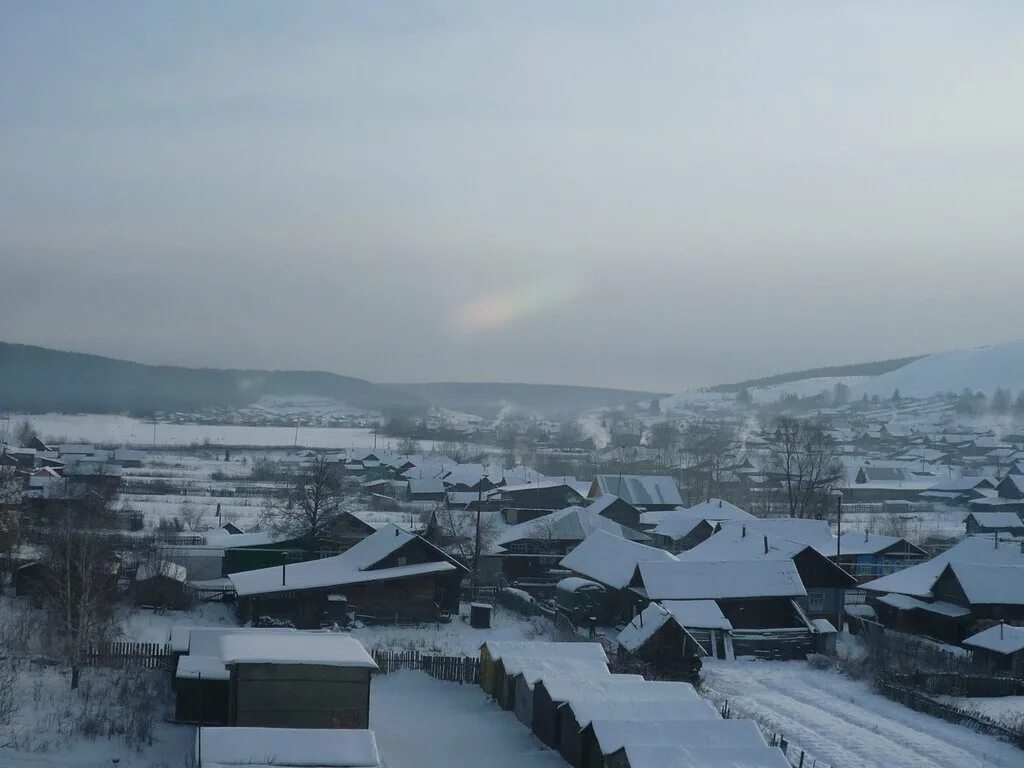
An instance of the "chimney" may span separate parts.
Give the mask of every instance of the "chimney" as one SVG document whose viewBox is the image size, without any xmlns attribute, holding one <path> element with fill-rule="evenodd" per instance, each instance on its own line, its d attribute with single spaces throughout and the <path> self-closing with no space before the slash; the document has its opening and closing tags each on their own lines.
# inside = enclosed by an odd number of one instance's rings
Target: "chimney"
<svg viewBox="0 0 1024 768">
<path fill-rule="evenodd" d="M 282 562 L 282 586 L 286 586 L 286 562 Z"/>
<path fill-rule="evenodd" d="M 1000 624 L 1000 640 L 1002 641 L 1004 638 L 1004 631 L 1005 621 L 1001 619 Z"/>
<path fill-rule="evenodd" d="M 722 500 L 720 498 L 718 501 L 718 506 L 721 508 L 723 504 Z"/>
<path fill-rule="evenodd" d="M 769 551 L 768 538 L 766 534 L 763 539 L 764 543 L 764 554 L 768 554 Z"/>
<path fill-rule="evenodd" d="M 747 530 L 745 525 L 743 525 L 741 529 L 741 538 L 745 538 L 746 536 Z M 1022 541 L 1022 547 L 1024 547 L 1024 541 Z"/>
<path fill-rule="evenodd" d="M 396 525 L 395 530 L 395 536 L 397 537 L 399 534 L 399 530 Z"/>
<path fill-rule="evenodd" d="M 864 541 L 867 542 L 869 541 L 869 534 L 867 529 L 865 529 L 865 536 Z"/>
</svg>

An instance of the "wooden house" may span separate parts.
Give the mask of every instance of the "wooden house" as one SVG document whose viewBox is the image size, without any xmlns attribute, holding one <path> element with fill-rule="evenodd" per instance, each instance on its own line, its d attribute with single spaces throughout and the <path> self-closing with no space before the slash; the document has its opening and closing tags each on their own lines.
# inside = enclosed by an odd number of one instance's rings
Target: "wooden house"
<svg viewBox="0 0 1024 768">
<path fill-rule="evenodd" d="M 641 530 L 640 518 L 641 512 L 636 506 L 612 494 L 605 494 L 593 500 L 587 505 L 590 510 L 633 530 Z"/>
<path fill-rule="evenodd" d="M 583 504 L 586 496 L 569 483 L 553 481 L 542 481 L 542 482 L 500 487 L 492 490 L 487 495 L 488 504 L 493 507 L 508 508 L 520 508 L 558 510 L 575 505 Z"/>
<path fill-rule="evenodd" d="M 466 567 L 421 537 L 388 525 L 342 554 L 318 560 L 231 574 L 229 578 L 238 598 L 239 613 L 243 621 L 263 616 L 292 621 L 298 628 L 319 628 L 326 619 L 333 595 L 345 596 L 349 608 L 365 621 L 435 621 L 440 615 L 458 612 L 461 577 L 467 572 Z"/>
<path fill-rule="evenodd" d="M 963 645 L 971 650 L 974 659 L 985 664 L 995 671 L 1003 672 L 1008 671 L 1016 678 L 1024 679 L 1024 626 L 1013 626 L 1001 622 L 963 640 Z"/>
<path fill-rule="evenodd" d="M 642 600 L 629 586 L 639 561 L 676 561 L 675 557 L 666 551 L 637 542 L 628 540 L 603 530 L 593 533 L 560 560 L 559 565 L 583 578 L 593 581 L 605 587 L 606 591 L 604 610 L 599 614 L 599 618 L 610 621 L 631 619 L 642 606 Z"/>
<path fill-rule="evenodd" d="M 588 494 L 589 498 L 595 499 L 607 494 L 617 496 L 635 507 L 650 510 L 670 509 L 684 505 L 675 482 L 671 477 L 650 475 L 601 475 L 595 476 Z"/>
<path fill-rule="evenodd" d="M 633 619 L 617 636 L 620 657 L 634 657 L 643 660 L 673 679 L 698 683 L 702 657 L 708 653 L 690 633 L 684 625 L 678 622 L 668 610 L 657 603 L 651 603 Z"/>
<path fill-rule="evenodd" d="M 1024 522 L 1019 513 L 1012 511 L 994 511 L 988 512 L 972 511 L 965 517 L 965 528 L 968 535 L 1000 534 L 1005 533 L 1017 537 L 1024 536 Z"/>
<path fill-rule="evenodd" d="M 370 690 L 371 673 L 377 666 L 361 644 L 351 636 L 334 633 L 227 634 L 220 639 L 220 657 L 229 670 L 229 725 L 234 727 L 367 729 L 369 725 Z"/>
<path fill-rule="evenodd" d="M 1024 564 L 971 563 L 955 562 L 946 565 L 930 590 L 937 600 L 946 601 L 969 609 L 974 620 L 1024 620 Z"/>
</svg>

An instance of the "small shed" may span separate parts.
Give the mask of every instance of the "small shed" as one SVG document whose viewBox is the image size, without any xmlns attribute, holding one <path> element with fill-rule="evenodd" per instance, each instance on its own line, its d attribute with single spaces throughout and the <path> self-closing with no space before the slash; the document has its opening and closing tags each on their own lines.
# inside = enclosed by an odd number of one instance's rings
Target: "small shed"
<svg viewBox="0 0 1024 768">
<path fill-rule="evenodd" d="M 381 764 L 374 733 L 365 729 L 325 729 L 259 728 L 241 727 L 231 728 L 214 727 L 197 729 L 194 765 L 198 768 L 222 768 L 226 766 L 279 766 L 283 768 L 314 767 L 319 768 L 378 768 Z"/>
<path fill-rule="evenodd" d="M 602 645 L 595 643 L 567 643 L 544 641 L 487 641 L 480 647 L 480 684 L 484 692 L 494 697 L 505 683 L 506 673 L 502 661 L 505 656 L 514 656 L 518 658 L 543 659 L 571 659 L 602 662 L 607 664 L 608 660 Z"/>
<path fill-rule="evenodd" d="M 603 616 L 605 612 L 605 588 L 597 582 L 577 577 L 569 577 L 559 581 L 555 588 L 555 600 L 557 608 L 570 617 L 575 624 L 579 625 L 591 617 Z"/>
<path fill-rule="evenodd" d="M 230 675 L 226 667 L 218 657 L 185 655 L 178 659 L 175 675 L 174 686 L 176 696 L 175 711 L 175 721 L 181 723 L 194 723 L 202 725 L 227 725 L 229 721 L 229 685 Z"/>
<path fill-rule="evenodd" d="M 973 635 L 963 641 L 963 645 L 971 650 L 975 659 L 990 666 L 993 670 L 1010 671 L 1016 678 L 1024 678 L 1024 627 L 1009 625 L 1001 622 L 996 625 Z"/>
<path fill-rule="evenodd" d="M 190 599 L 186 590 L 187 572 L 185 566 L 166 560 L 155 563 L 143 563 L 137 570 L 133 589 L 135 605 L 181 610 L 189 606 Z"/>
<path fill-rule="evenodd" d="M 574 698 L 588 695 L 595 696 L 606 690 L 613 689 L 629 683 L 637 684 L 646 682 L 642 676 L 633 674 L 614 674 L 606 677 L 594 678 L 586 678 L 555 676 L 547 676 L 537 681 L 533 687 L 533 703 L 531 725 L 531 730 L 537 738 L 550 747 L 557 748 L 560 738 L 559 729 L 560 725 L 559 708 L 566 702 Z"/>
<path fill-rule="evenodd" d="M 515 709 L 518 719 L 529 728 L 532 723 L 533 687 L 538 680 L 556 677 L 570 677 L 578 679 L 599 679 L 609 677 L 610 672 L 606 663 L 602 661 L 559 658 L 545 659 L 529 658 L 516 661 L 508 659 L 504 660 L 507 681 L 504 692 L 496 698 L 501 706 L 506 709 Z"/>
<path fill-rule="evenodd" d="M 630 721 L 614 719 L 592 721 L 582 734 L 581 768 L 605 768 L 607 758 L 627 746 L 722 747 L 762 747 L 767 745 L 755 721 L 734 719 L 685 721 L 669 720 Z"/>
<path fill-rule="evenodd" d="M 287 633 L 227 634 L 219 639 L 220 656 L 229 671 L 229 724 L 233 726 L 251 726 L 273 728 L 321 728 L 366 729 L 369 724 L 370 676 L 377 665 L 359 642 L 350 636 L 334 633 Z"/>
<path fill-rule="evenodd" d="M 621 656 L 635 656 L 668 673 L 693 682 L 697 681 L 701 664 L 700 657 L 708 654 L 683 625 L 678 622 L 670 612 L 657 603 L 652 603 L 637 616 L 620 632 L 617 640 Z"/>
<path fill-rule="evenodd" d="M 651 683 L 647 685 L 669 686 L 674 685 L 690 687 L 690 698 L 675 696 L 680 692 L 671 690 L 630 691 L 628 697 L 618 690 L 606 697 L 567 702 L 560 709 L 560 733 L 559 752 L 570 765 L 582 766 L 584 730 L 596 719 L 616 719 L 640 722 L 667 718 L 682 721 L 716 721 L 720 719 L 719 713 L 711 703 L 697 696 L 690 686 L 683 683 Z"/>
<path fill-rule="evenodd" d="M 694 747 L 629 745 L 609 756 L 606 762 L 607 768 L 692 768 L 697 765 L 706 768 L 792 768 L 791 763 L 779 747 L 763 746 L 741 747 Z"/>
</svg>

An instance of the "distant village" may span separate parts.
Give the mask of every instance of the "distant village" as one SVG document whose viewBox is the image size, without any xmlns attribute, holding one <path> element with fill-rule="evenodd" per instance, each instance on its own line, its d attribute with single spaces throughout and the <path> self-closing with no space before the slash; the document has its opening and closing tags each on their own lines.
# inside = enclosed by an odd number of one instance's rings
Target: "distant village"
<svg viewBox="0 0 1024 768">
<path fill-rule="evenodd" d="M 759 768 L 812 765 L 815 754 L 741 701 L 716 694 L 715 671 L 751 660 L 792 665 L 834 665 L 830 673 L 868 680 L 877 696 L 1024 748 L 1024 720 L 966 709 L 962 701 L 1024 701 L 1024 422 L 1018 433 L 1011 404 L 1000 422 L 965 416 L 958 398 L 845 402 L 838 386 L 829 404 L 819 398 L 759 405 L 745 394 L 650 402 L 562 421 L 525 418 L 462 420 L 456 430 L 451 415 L 379 423 L 372 436 L 379 446 L 343 450 L 197 445 L 189 448 L 98 445 L 52 440 L 25 422 L 0 447 L 0 562 L 9 664 L 48 663 L 73 690 L 113 671 L 167 678 L 166 713 L 155 718 L 188 729 L 187 747 L 171 746 L 161 756 L 209 768 L 222 765 L 375 766 L 389 764 L 389 738 L 375 726 L 402 715 L 388 708 L 412 696 L 420 674 L 430 685 L 476 685 L 476 705 L 513 714 L 502 733 L 569 764 L 609 768 L 710 764 Z M 0 724 L 10 734 L 8 749 L 33 749 L 15 702 Z M 4 701 L 24 702 L 28 692 L 0 674 L 0 716 Z M 154 744 L 110 726 L 134 750 Z M 508 765 L 547 765 L 518 755 Z"/>
</svg>

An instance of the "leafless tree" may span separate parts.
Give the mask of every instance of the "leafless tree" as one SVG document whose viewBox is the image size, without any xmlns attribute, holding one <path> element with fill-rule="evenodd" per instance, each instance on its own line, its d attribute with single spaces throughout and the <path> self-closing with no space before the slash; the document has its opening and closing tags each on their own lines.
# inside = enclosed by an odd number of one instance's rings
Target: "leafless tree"
<svg viewBox="0 0 1024 768">
<path fill-rule="evenodd" d="M 721 497 L 721 479 L 725 468 L 735 463 L 739 447 L 735 429 L 729 424 L 713 421 L 698 421 L 689 423 L 684 430 L 683 439 L 683 457 L 684 461 L 683 482 L 691 504 L 700 502 L 712 497 Z"/>
<path fill-rule="evenodd" d="M 179 507 L 178 516 L 190 531 L 195 531 L 200 530 L 203 514 L 203 510 L 202 505 L 197 505 L 187 501 Z"/>
<path fill-rule="evenodd" d="M 843 476 L 838 450 L 832 438 L 815 425 L 793 417 L 780 417 L 765 435 L 768 451 L 768 472 L 779 479 L 781 486 L 781 495 L 790 517 L 824 519 L 830 509 L 829 495 Z"/>
<path fill-rule="evenodd" d="M 466 563 L 476 573 L 476 540 L 478 516 L 476 510 L 450 509 L 441 505 L 434 513 L 434 521 L 437 532 L 437 544 L 448 553 Z M 496 541 L 501 528 L 497 512 L 481 512 L 479 516 L 480 552 L 487 553 Z"/>
<path fill-rule="evenodd" d="M 29 419 L 24 419 L 19 422 L 15 428 L 14 436 L 21 447 L 29 447 L 31 442 L 39 438 L 38 432 Z"/>
<path fill-rule="evenodd" d="M 21 484 L 12 467 L 0 467 L 0 589 L 3 585 L 11 562 L 11 557 L 19 546 L 21 537 L 20 510 L 22 494 Z"/>
<path fill-rule="evenodd" d="M 347 511 L 343 505 L 344 497 L 341 481 L 333 466 L 318 456 L 309 464 L 293 474 L 286 496 L 282 502 L 273 504 L 269 510 L 269 524 L 275 532 L 293 538 L 302 539 L 308 552 L 315 555 L 323 546 L 333 542 L 333 532 L 340 519 Z"/>
<path fill-rule="evenodd" d="M 45 540 L 47 574 L 43 589 L 44 604 L 48 611 L 54 648 L 71 670 L 71 689 L 77 688 L 81 669 L 89 645 L 109 639 L 113 628 L 113 611 L 116 594 L 116 552 L 109 537 L 98 531 L 77 529 L 67 524 L 52 528 Z"/>
</svg>

